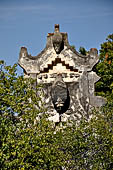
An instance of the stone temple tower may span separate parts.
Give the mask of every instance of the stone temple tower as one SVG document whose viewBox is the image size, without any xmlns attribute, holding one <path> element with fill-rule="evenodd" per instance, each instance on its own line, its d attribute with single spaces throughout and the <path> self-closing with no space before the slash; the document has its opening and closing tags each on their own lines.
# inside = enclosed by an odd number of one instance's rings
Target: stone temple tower
<svg viewBox="0 0 113 170">
<path fill-rule="evenodd" d="M 31 77 L 36 79 L 36 84 L 41 83 L 44 87 L 44 92 L 45 94 L 44 101 L 48 109 L 49 119 L 55 122 L 64 122 L 68 120 L 75 120 L 75 121 L 79 120 L 83 117 L 88 118 L 90 110 L 94 107 L 98 107 L 102 106 L 105 102 L 103 98 L 99 96 L 94 96 L 94 85 L 100 78 L 96 73 L 92 71 L 93 67 L 97 63 L 99 58 L 98 54 L 97 49 L 91 48 L 89 52 L 86 56 L 80 54 L 68 44 L 68 37 L 67 33 L 60 32 L 58 23 L 57 25 L 56 23 L 54 33 L 48 33 L 46 46 L 43 51 L 36 56 L 32 56 L 27 52 L 27 48 L 21 47 L 18 64 L 23 68 L 25 77 Z"/>
</svg>

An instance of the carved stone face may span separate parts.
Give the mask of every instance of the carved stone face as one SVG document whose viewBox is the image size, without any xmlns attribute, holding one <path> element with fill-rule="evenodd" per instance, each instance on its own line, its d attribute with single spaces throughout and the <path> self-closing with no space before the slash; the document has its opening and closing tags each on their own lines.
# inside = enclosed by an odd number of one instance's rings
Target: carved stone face
<svg viewBox="0 0 113 170">
<path fill-rule="evenodd" d="M 54 106 L 54 107 L 58 113 L 62 114 L 63 113 L 67 110 L 67 106 L 69 106 L 69 96 L 68 89 L 67 88 L 59 87 L 54 87 L 56 88 L 52 89 L 52 99 Z"/>
<path fill-rule="evenodd" d="M 59 54 L 61 50 L 61 42 L 54 42 L 53 45 L 55 50 L 57 54 Z"/>
<path fill-rule="evenodd" d="M 64 101 L 61 101 L 63 100 L 59 97 L 58 96 L 56 103 L 55 101 L 54 105 L 58 113 L 62 113 L 62 109 L 64 106 Z"/>
<path fill-rule="evenodd" d="M 53 37 L 52 38 L 53 46 L 57 54 L 59 54 L 61 50 L 62 42 L 62 37 L 61 33 L 57 32 L 55 32 Z"/>
<path fill-rule="evenodd" d="M 52 99 L 52 101 L 54 105 L 54 107 L 59 114 L 62 114 L 63 113 L 68 109 L 70 100 L 69 97 L 69 93 L 66 85 L 63 81 L 62 79 L 58 79 L 57 81 L 56 79 L 56 83 L 55 81 L 52 87 L 51 93 Z"/>
</svg>

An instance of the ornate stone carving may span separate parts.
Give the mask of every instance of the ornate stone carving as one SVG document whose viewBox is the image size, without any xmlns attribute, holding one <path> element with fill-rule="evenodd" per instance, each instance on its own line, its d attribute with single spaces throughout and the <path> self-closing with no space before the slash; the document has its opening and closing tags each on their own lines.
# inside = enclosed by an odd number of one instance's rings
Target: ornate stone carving
<svg viewBox="0 0 113 170">
<path fill-rule="evenodd" d="M 67 33 L 63 33 L 59 31 L 59 27 L 58 23 L 55 27 L 55 33 L 48 33 L 46 46 L 42 52 L 36 56 L 32 56 L 27 52 L 27 48 L 21 47 L 18 64 L 23 68 L 26 77 L 32 76 L 30 77 L 36 78 L 37 83 L 43 83 L 44 87 L 45 98 L 44 98 L 49 115 L 50 115 L 49 120 L 53 120 L 55 122 L 71 120 L 78 120 L 84 117 L 88 118 L 90 109 L 94 107 L 98 107 L 102 106 L 105 102 L 103 98 L 99 96 L 94 96 L 94 85 L 100 78 L 97 74 L 91 70 L 97 62 L 99 58 L 98 54 L 97 49 L 91 48 L 89 52 L 86 56 L 80 54 L 75 50 L 72 49 L 68 42 L 68 38 Z"/>
<path fill-rule="evenodd" d="M 54 82 L 53 82 L 51 91 L 52 101 L 54 105 L 54 107 L 59 114 L 63 114 L 68 109 L 70 101 L 69 93 L 66 83 L 63 81 L 61 73 L 60 75 L 57 75 L 57 76 Z"/>
<path fill-rule="evenodd" d="M 64 47 L 64 45 L 62 39 L 62 35 L 59 31 L 59 26 L 57 23 L 55 26 L 55 32 L 52 38 L 53 46 L 57 54 L 59 54 Z"/>
</svg>

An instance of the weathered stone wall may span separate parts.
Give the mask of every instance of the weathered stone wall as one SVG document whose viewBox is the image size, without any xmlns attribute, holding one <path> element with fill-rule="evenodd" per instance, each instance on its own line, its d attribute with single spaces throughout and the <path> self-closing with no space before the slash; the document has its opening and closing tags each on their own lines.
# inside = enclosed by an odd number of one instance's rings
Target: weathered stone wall
<svg viewBox="0 0 113 170">
<path fill-rule="evenodd" d="M 99 57 L 95 48 L 90 49 L 90 52 L 85 56 L 79 54 L 76 50 L 72 49 L 68 42 L 68 38 L 67 33 L 60 33 L 59 29 L 59 25 L 55 25 L 55 33 L 49 33 L 47 37 L 47 43 L 45 49 L 41 53 L 36 56 L 32 56 L 27 52 L 27 48 L 23 47 L 21 48 L 19 58 L 19 64 L 23 69 L 26 77 L 31 77 L 36 79 L 37 83 L 42 83 L 44 86 L 44 91 L 45 95 L 44 99 L 48 112 L 49 116 L 49 120 L 56 122 L 71 120 L 79 120 L 83 117 L 88 118 L 89 112 L 92 107 L 99 107 L 105 103 L 104 98 L 94 95 L 94 89 L 95 91 L 94 85 L 100 78 L 97 74 L 91 70 L 98 61 Z"/>
</svg>

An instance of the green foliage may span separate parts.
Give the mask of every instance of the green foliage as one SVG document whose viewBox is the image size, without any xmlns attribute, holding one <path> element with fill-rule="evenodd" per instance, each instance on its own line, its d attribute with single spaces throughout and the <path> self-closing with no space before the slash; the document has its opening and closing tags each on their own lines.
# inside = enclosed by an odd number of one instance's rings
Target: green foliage
<svg viewBox="0 0 113 170">
<path fill-rule="evenodd" d="M 100 60 L 96 67 L 95 71 L 97 72 L 97 73 L 101 78 L 97 84 L 96 82 L 96 90 L 98 95 L 101 95 L 108 98 L 108 100 L 112 100 L 113 103 L 113 99 L 113 72 L 113 34 L 112 34 L 108 36 L 106 40 L 107 41 L 102 44 L 101 43 L 100 56 Z"/>
<path fill-rule="evenodd" d="M 66 166 L 67 162 L 65 160 L 71 159 L 68 155 L 64 154 L 59 145 L 60 139 L 61 134 L 55 134 L 54 128 L 52 124 L 46 120 L 46 116 L 43 116 L 40 121 L 36 119 L 43 111 L 43 115 L 45 113 L 44 104 L 41 100 L 42 95 L 42 89 L 39 85 L 36 90 L 33 85 L 34 81 L 29 79 L 25 79 L 21 76 L 17 77 L 16 72 L 16 64 L 12 67 L 5 65 L 2 60 L 0 68 L 1 72 L 0 77 L 0 165 L 1 169 L 39 169 L 37 170 L 44 169 L 59 169 L 63 166 Z"/>
<path fill-rule="evenodd" d="M 87 54 L 87 52 L 84 47 L 80 47 L 79 50 L 80 54 L 85 55 Z"/>
<path fill-rule="evenodd" d="M 16 64 L 12 67 L 6 66 L 2 60 L 0 63 L 0 164 L 1 170 L 11 169 L 22 170 L 60 170 L 64 169 L 69 170 L 85 170 L 89 169 L 96 170 L 96 169 L 103 170 L 112 169 L 113 155 L 113 107 L 105 107 L 100 111 L 93 112 L 93 117 L 88 121 L 82 119 L 78 126 L 74 121 L 69 127 L 68 125 L 63 128 L 57 127 L 59 128 L 55 129 L 54 124 L 46 120 L 46 111 L 44 105 L 41 98 L 43 98 L 42 87 L 38 86 L 37 89 L 33 87 L 34 81 L 30 79 L 24 79 L 23 76 L 16 76 Z M 40 120 L 37 120 L 37 117 L 42 114 L 40 113 L 44 113 Z"/>
<path fill-rule="evenodd" d="M 102 114 L 99 112 L 93 112 L 94 116 L 88 121 L 82 120 L 78 127 L 74 125 L 67 130 L 67 128 L 64 135 L 64 142 L 63 146 L 65 146 L 65 150 L 71 153 L 73 160 L 73 166 L 71 163 L 71 167 L 72 169 L 81 170 L 91 169 L 93 170 L 97 169 L 102 170 L 112 169 L 113 155 L 113 109 L 109 111 L 105 109 Z"/>
<path fill-rule="evenodd" d="M 73 52 L 76 52 L 76 47 L 73 45 L 70 46 L 70 47 Z"/>
<path fill-rule="evenodd" d="M 76 49 L 74 45 L 71 45 L 71 47 L 73 50 L 77 50 Z"/>
</svg>

